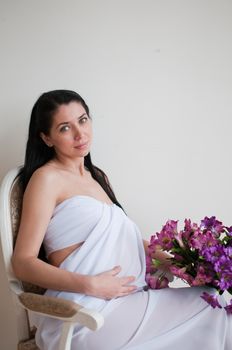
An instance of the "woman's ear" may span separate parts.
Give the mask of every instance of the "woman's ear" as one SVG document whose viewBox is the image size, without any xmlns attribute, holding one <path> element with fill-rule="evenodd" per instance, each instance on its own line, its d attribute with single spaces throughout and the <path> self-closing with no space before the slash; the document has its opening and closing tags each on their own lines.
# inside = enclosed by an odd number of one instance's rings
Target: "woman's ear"
<svg viewBox="0 0 232 350">
<path fill-rule="evenodd" d="M 54 145 L 50 142 L 50 138 L 43 133 L 41 131 L 40 136 L 44 142 L 48 147 L 52 147 Z"/>
</svg>

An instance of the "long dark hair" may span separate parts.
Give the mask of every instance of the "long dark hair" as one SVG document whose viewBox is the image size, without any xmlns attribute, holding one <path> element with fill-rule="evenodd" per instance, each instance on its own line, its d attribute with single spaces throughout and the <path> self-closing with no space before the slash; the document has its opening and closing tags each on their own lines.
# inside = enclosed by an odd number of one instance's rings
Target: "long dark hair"
<svg viewBox="0 0 232 350">
<path fill-rule="evenodd" d="M 53 121 L 53 117 L 60 105 L 69 103 L 74 101 L 80 103 L 85 110 L 90 119 L 89 109 L 83 98 L 76 92 L 68 90 L 53 90 L 42 94 L 38 99 L 34 105 L 31 114 L 28 139 L 26 147 L 25 159 L 24 164 L 18 175 L 24 191 L 31 177 L 35 170 L 42 166 L 55 157 L 55 152 L 53 148 L 47 146 L 41 138 L 41 132 L 48 136 Z M 92 163 L 90 153 L 84 157 L 84 164 L 91 174 L 94 179 L 98 182 L 108 195 L 113 203 L 114 203 L 123 209 L 119 202 L 117 200 L 106 174 L 99 168 Z"/>
</svg>

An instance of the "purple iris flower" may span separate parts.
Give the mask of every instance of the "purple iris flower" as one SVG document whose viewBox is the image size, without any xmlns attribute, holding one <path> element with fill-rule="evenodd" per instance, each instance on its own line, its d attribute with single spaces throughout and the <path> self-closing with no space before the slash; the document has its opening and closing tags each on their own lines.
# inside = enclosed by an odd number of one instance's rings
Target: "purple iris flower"
<svg viewBox="0 0 232 350">
<path fill-rule="evenodd" d="M 155 273 L 157 271 L 159 270 L 154 266 L 152 259 L 153 260 L 151 257 L 146 255 L 146 269 L 147 273 Z"/>
<path fill-rule="evenodd" d="M 212 295 L 206 292 L 202 292 L 204 293 L 201 296 L 202 300 L 203 299 L 214 308 L 219 307 L 217 308 L 222 308 L 222 307 L 219 302 L 216 295 Z"/>
<path fill-rule="evenodd" d="M 192 281 L 192 286 L 196 286 L 205 285 L 207 283 L 211 283 L 213 280 L 213 275 L 210 270 L 200 265 L 199 265 L 197 269 L 197 274 L 193 282 Z"/>
<path fill-rule="evenodd" d="M 159 244 L 161 245 L 162 249 L 169 250 L 171 250 L 172 249 L 174 245 L 174 241 L 176 237 L 177 233 L 177 225 L 178 221 L 170 220 L 163 226 L 163 227 L 160 233 L 157 233 L 158 241 Z"/>
<path fill-rule="evenodd" d="M 219 257 L 214 263 L 214 267 L 215 271 L 219 273 L 228 271 L 228 272 L 230 271 L 232 266 L 231 267 L 232 262 L 231 261 L 227 256 L 223 255 Z"/>
<path fill-rule="evenodd" d="M 213 216 L 209 218 L 207 217 L 205 217 L 201 222 L 200 228 L 203 230 L 209 230 L 218 237 L 224 230 L 224 226 L 223 226 L 222 222 L 218 221 L 215 216 Z"/>
<path fill-rule="evenodd" d="M 227 233 L 228 236 L 231 237 L 232 237 L 232 226 L 230 227 L 226 227 Z"/>
<path fill-rule="evenodd" d="M 219 287 L 221 291 L 224 291 L 230 288 L 231 286 L 232 288 L 232 273 L 228 273 L 224 272 L 226 273 L 222 273 L 222 275 L 221 275 L 219 280 L 215 281 L 215 285 Z"/>
<path fill-rule="evenodd" d="M 195 231 L 199 230 L 199 228 L 197 224 L 196 223 L 192 223 L 190 219 L 185 219 L 184 224 L 185 222 L 184 230 L 182 232 L 182 238 L 187 241 L 188 241 L 190 237 L 194 234 Z"/>
<path fill-rule="evenodd" d="M 214 264 L 216 262 L 222 257 L 224 256 L 224 253 L 223 246 L 219 244 L 216 245 L 202 248 L 201 253 L 201 254 L 205 259 L 205 260 Z"/>
<path fill-rule="evenodd" d="M 232 246 L 227 246 L 229 247 L 225 247 L 223 248 L 224 252 L 226 255 L 227 256 L 231 259 L 232 259 Z"/>
<path fill-rule="evenodd" d="M 226 311 L 228 314 L 232 314 L 232 298 L 230 301 L 230 305 L 229 303 L 226 307 L 224 307 Z"/>
<path fill-rule="evenodd" d="M 200 251 L 200 252 L 206 248 L 204 247 L 208 247 L 215 246 L 218 242 L 214 235 L 209 231 L 202 232 L 199 228 L 198 231 L 197 229 L 189 240 L 189 243 L 191 247 Z"/>
<path fill-rule="evenodd" d="M 186 268 L 184 267 L 180 268 L 173 265 L 172 264 L 169 268 L 169 271 L 175 276 L 180 278 L 184 281 L 185 281 L 190 285 L 192 285 L 193 279 L 193 277 L 189 274 L 186 272 Z"/>
<path fill-rule="evenodd" d="M 158 276 L 152 275 L 148 273 L 145 277 L 146 282 L 149 287 L 149 288 L 154 289 L 158 289 L 167 288 L 168 286 L 169 280 L 164 276 Z"/>
</svg>

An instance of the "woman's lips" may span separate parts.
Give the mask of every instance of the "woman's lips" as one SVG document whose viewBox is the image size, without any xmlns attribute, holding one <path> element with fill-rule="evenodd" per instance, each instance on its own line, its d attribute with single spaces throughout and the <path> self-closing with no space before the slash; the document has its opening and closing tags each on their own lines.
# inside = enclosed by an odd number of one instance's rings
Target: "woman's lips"
<svg viewBox="0 0 232 350">
<path fill-rule="evenodd" d="M 78 146 L 75 146 L 75 148 L 80 149 L 82 149 L 86 147 L 88 143 L 89 142 L 87 142 L 83 144 Z"/>
</svg>

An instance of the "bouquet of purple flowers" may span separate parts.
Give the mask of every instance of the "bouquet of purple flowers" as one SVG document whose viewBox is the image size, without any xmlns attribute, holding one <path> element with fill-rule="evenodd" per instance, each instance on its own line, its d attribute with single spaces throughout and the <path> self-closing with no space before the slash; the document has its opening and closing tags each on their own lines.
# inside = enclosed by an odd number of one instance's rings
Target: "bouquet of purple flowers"
<svg viewBox="0 0 232 350">
<path fill-rule="evenodd" d="M 163 288 L 168 285 L 168 281 L 164 274 L 156 274 L 161 262 L 154 257 L 157 250 L 165 251 L 170 254 L 170 263 L 169 270 L 175 276 L 180 278 L 191 286 L 206 286 L 215 288 L 217 292 L 212 294 L 205 291 L 201 297 L 214 308 L 217 307 L 222 308 L 218 299 L 218 294 L 223 294 L 224 290 L 232 294 L 232 227 L 226 227 L 213 216 L 209 218 L 205 217 L 199 225 L 192 223 L 190 219 L 185 219 L 184 230 L 178 230 L 178 221 L 170 220 L 163 226 L 162 230 L 151 237 L 148 248 L 146 281 L 149 287 L 155 289 Z M 229 304 L 224 307 L 228 314 L 232 314 L 232 298 Z"/>
</svg>

